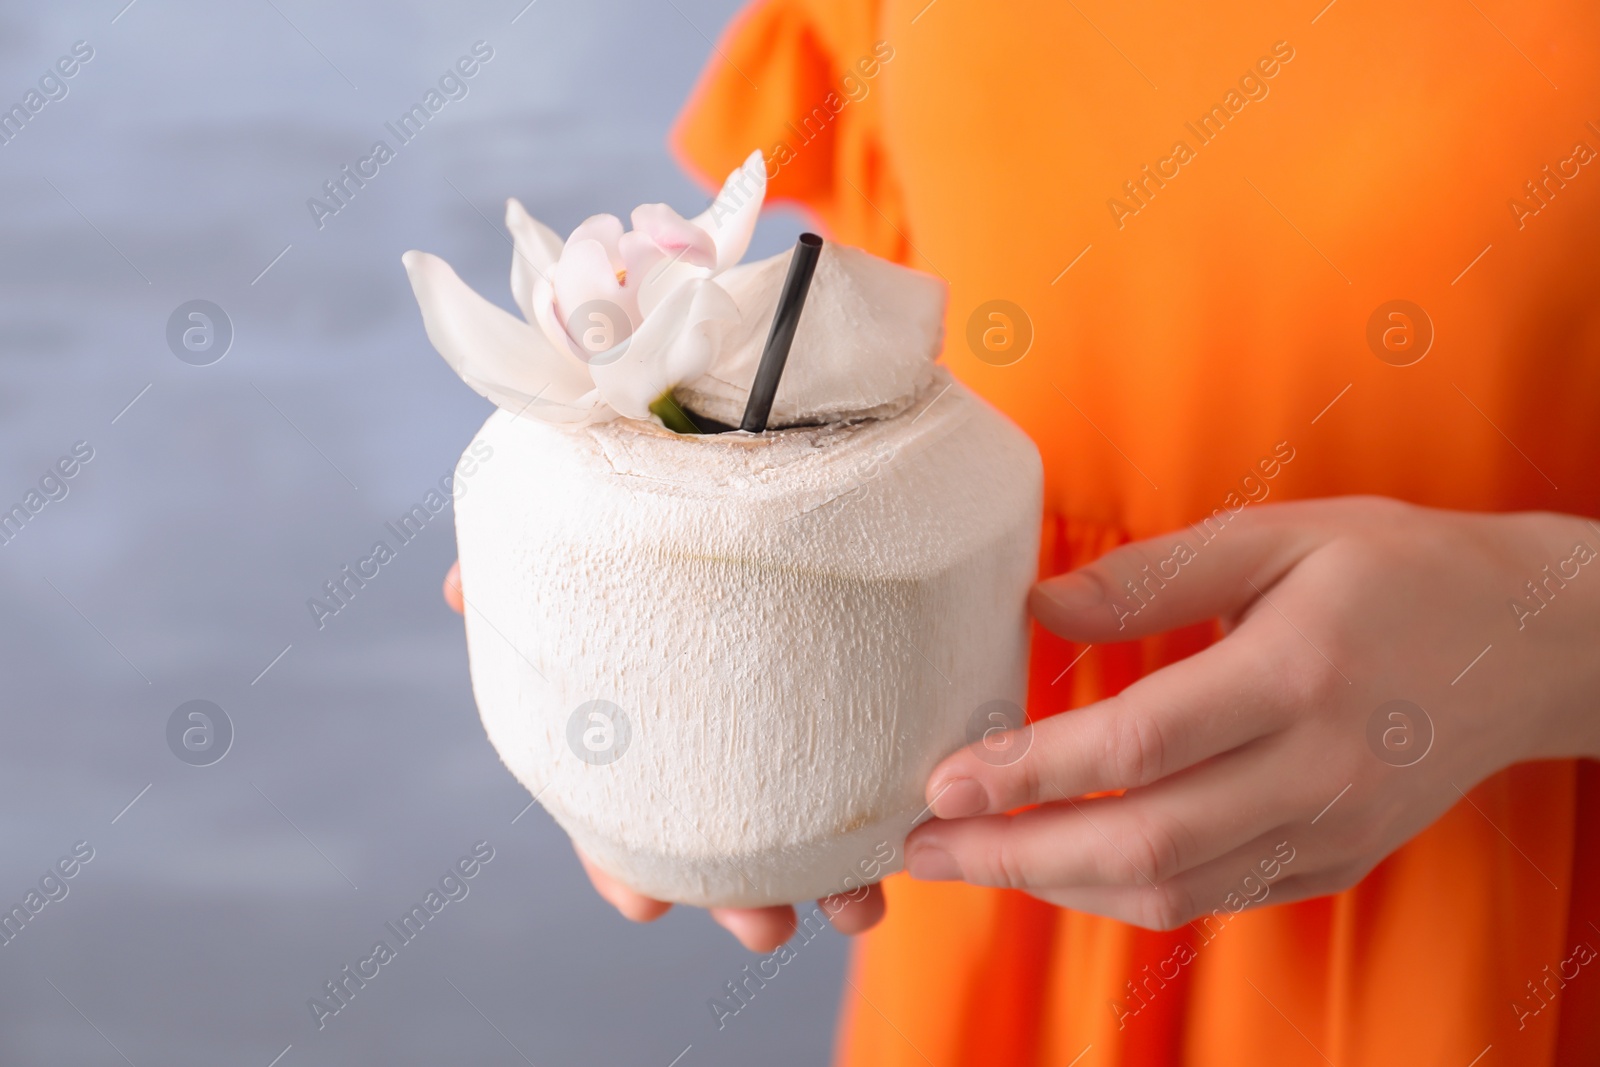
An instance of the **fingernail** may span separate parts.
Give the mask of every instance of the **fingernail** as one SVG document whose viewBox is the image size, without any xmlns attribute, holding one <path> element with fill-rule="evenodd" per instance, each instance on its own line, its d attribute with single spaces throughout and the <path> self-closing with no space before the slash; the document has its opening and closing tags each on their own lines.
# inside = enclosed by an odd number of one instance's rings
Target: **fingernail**
<svg viewBox="0 0 1600 1067">
<path fill-rule="evenodd" d="M 1074 612 L 1086 611 L 1100 605 L 1104 599 L 1104 589 L 1100 582 L 1080 574 L 1069 574 L 1044 581 L 1038 587 L 1043 596 L 1064 610 Z"/>
<path fill-rule="evenodd" d="M 936 792 L 931 808 L 935 816 L 942 819 L 962 818 L 979 814 L 986 810 L 988 803 L 986 791 L 976 780 L 969 778 L 955 778 L 946 781 Z"/>
<path fill-rule="evenodd" d="M 922 845 L 908 852 L 908 870 L 912 877 L 919 880 L 936 881 L 957 880 L 962 876 L 959 868 L 951 855 L 938 847 L 930 845 Z"/>
</svg>

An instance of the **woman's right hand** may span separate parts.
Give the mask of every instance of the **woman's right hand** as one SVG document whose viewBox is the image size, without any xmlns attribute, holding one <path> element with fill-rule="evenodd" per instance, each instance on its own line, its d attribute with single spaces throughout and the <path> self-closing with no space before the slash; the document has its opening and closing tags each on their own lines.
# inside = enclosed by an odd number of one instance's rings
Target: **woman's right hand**
<svg viewBox="0 0 1600 1067">
<path fill-rule="evenodd" d="M 790 938 L 796 930 L 797 921 L 794 906 L 781 905 L 758 908 L 707 908 L 712 919 L 728 931 L 746 948 L 755 952 L 771 952 Z M 575 848 L 579 860 L 597 893 L 628 919 L 635 922 L 650 922 L 666 913 L 672 905 L 637 893 L 598 867 L 586 856 Z M 877 924 L 886 912 L 882 887 L 874 883 L 858 900 L 844 894 L 820 899 L 817 904 L 840 933 L 852 935 L 864 932 Z M 444 581 L 443 594 L 446 603 L 458 613 L 463 613 L 466 605 L 460 583 L 460 568 L 458 563 L 453 564 Z"/>
</svg>

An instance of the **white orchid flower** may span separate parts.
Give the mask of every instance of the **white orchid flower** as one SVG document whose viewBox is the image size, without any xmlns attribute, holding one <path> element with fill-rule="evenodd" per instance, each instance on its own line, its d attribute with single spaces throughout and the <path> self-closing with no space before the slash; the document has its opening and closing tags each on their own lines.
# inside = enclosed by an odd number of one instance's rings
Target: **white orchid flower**
<svg viewBox="0 0 1600 1067">
<path fill-rule="evenodd" d="M 690 221 L 663 203 L 636 207 L 628 232 L 614 215 L 596 215 L 582 222 L 563 243 L 553 231 L 531 217 L 516 199 L 508 200 L 506 222 L 515 243 L 510 286 L 522 320 L 497 307 L 468 287 L 442 258 L 412 250 L 402 257 L 423 315 L 427 335 L 441 355 L 469 386 L 503 409 L 556 422 L 597 422 L 619 417 L 651 419 L 651 404 L 710 369 L 728 325 L 740 322 L 739 308 L 715 277 L 739 262 L 748 247 L 765 193 L 766 167 L 758 150 L 730 175 L 710 209 Z"/>
</svg>

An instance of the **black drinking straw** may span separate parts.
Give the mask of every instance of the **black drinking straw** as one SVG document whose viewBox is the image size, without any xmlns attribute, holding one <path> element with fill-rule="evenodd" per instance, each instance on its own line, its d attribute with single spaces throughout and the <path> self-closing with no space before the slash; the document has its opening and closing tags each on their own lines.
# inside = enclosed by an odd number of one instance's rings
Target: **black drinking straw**
<svg viewBox="0 0 1600 1067">
<path fill-rule="evenodd" d="M 769 333 L 747 402 L 740 429 L 752 433 L 764 432 L 795 334 L 823 243 L 818 235 L 809 232 L 800 234 L 777 306 Z"/>
</svg>

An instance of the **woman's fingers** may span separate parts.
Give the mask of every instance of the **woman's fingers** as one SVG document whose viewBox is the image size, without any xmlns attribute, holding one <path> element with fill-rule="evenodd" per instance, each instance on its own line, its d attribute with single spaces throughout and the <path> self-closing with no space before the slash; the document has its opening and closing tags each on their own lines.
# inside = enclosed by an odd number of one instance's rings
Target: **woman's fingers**
<svg viewBox="0 0 1600 1067">
<path fill-rule="evenodd" d="M 1242 782 L 1261 780 L 1273 756 L 1254 750 L 1235 753 L 1127 795 L 1050 804 L 1013 815 L 930 821 L 917 828 L 907 840 L 907 863 L 913 878 L 936 880 L 961 879 L 974 884 L 1038 891 L 1061 886 L 1154 887 L 1223 856 L 1283 822 L 1283 804 L 1251 799 L 1269 792 L 1243 787 Z"/>
<path fill-rule="evenodd" d="M 729 932 L 747 949 L 762 953 L 771 952 L 791 938 L 797 927 L 796 911 L 791 905 L 759 908 L 712 908 L 707 910 L 713 920 Z M 629 920 L 648 923 L 666 913 L 672 904 L 639 894 L 600 869 L 580 849 L 575 851 L 596 892 Z M 824 898 L 817 903 L 839 932 L 849 935 L 861 933 L 878 923 L 886 912 L 881 886 L 874 885 L 858 900 L 845 895 Z"/>
<path fill-rule="evenodd" d="M 453 563 L 446 576 L 443 583 L 443 597 L 448 606 L 458 613 L 464 613 L 464 600 L 460 582 L 460 565 L 458 561 Z"/>
<path fill-rule="evenodd" d="M 712 908 L 708 910 L 713 920 L 730 932 L 744 947 L 754 952 L 766 953 L 774 950 L 792 937 L 796 928 L 796 915 L 793 906 L 783 905 L 763 908 Z"/>
<path fill-rule="evenodd" d="M 770 952 L 790 939 L 798 928 L 795 908 L 788 906 L 749 909 L 725 908 L 709 908 L 712 918 L 730 932 L 748 949 L 758 952 Z M 847 935 L 860 934 L 876 925 L 885 916 L 886 906 L 881 886 L 875 884 L 867 888 L 866 893 L 858 897 L 843 894 L 826 897 L 817 901 L 819 908 L 839 933 Z"/>
<path fill-rule="evenodd" d="M 1220 858 L 1159 885 L 1115 886 L 1080 886 L 1043 891 L 1035 894 L 1059 906 L 1111 918 L 1149 929 L 1171 930 L 1189 924 L 1204 942 L 1215 936 L 1239 912 L 1257 906 L 1292 902 L 1342 889 L 1360 879 L 1358 873 L 1345 878 L 1336 873 L 1311 871 L 1308 857 L 1297 857 L 1294 827 L 1279 827 Z"/>
<path fill-rule="evenodd" d="M 838 933 L 851 936 L 863 933 L 878 924 L 886 914 L 886 902 L 881 885 L 874 884 L 866 888 L 864 896 L 855 899 L 847 893 L 823 898 L 817 902 L 827 916 Z"/>
<path fill-rule="evenodd" d="M 660 917 L 670 909 L 670 903 L 659 901 L 642 895 L 624 885 L 592 863 L 586 855 L 575 847 L 575 851 L 596 892 L 629 920 L 637 922 L 648 922 Z"/>
<path fill-rule="evenodd" d="M 748 950 L 769 953 L 792 936 L 796 925 L 794 909 L 790 905 L 755 909 L 713 908 L 708 911 L 714 920 L 735 936 Z M 671 908 L 671 904 L 639 894 L 599 868 L 580 850 L 575 848 L 579 859 L 597 893 L 630 921 L 648 922 L 658 918 Z"/>
<path fill-rule="evenodd" d="M 1144 541 L 1121 546 L 1085 567 L 1037 583 L 1030 598 L 1030 610 L 1047 629 L 1070 640 L 1097 643 L 1125 641 L 1212 619 L 1232 617 L 1259 597 L 1327 534 L 1322 525 L 1294 519 L 1306 510 L 1241 508 L 1237 513 L 1222 509 L 1195 526 Z"/>
<path fill-rule="evenodd" d="M 941 819 L 998 814 L 1026 805 L 1054 802 L 1091 793 L 1142 787 L 1277 730 L 1286 720 L 1286 696 L 1273 681 L 1276 642 L 1230 638 L 1138 681 L 1114 697 L 1025 726 L 1008 745 L 989 748 L 988 739 L 957 751 L 935 768 L 925 792 L 933 813 Z M 995 755 L 1023 751 L 1021 758 Z"/>
<path fill-rule="evenodd" d="M 750 909 L 710 908 L 712 918 L 730 932 L 748 949 L 758 952 L 771 952 L 791 938 L 797 929 L 797 916 L 794 908 L 789 906 Z M 817 902 L 820 909 L 839 933 L 847 935 L 860 934 L 874 926 L 884 918 L 886 907 L 882 887 L 876 884 L 867 888 L 866 893 L 856 898 L 843 894 L 822 898 Z"/>
</svg>

